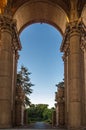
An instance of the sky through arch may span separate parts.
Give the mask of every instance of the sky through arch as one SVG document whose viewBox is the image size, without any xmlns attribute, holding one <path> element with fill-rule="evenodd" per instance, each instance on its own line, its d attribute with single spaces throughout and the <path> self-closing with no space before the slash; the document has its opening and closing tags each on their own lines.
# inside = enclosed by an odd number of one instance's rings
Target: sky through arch
<svg viewBox="0 0 86 130">
<path fill-rule="evenodd" d="M 57 29 L 52 26 L 48 24 L 42 23 L 37 23 L 35 24 L 30 25 L 23 30 L 20 35 L 20 40 L 22 45 L 22 49 L 20 53 L 19 52 L 20 56 L 18 63 L 18 71 L 22 64 L 27 67 L 30 72 L 32 73 L 30 78 L 32 83 L 36 85 L 32 87 L 33 91 L 33 92 L 30 97 L 32 103 L 37 104 L 41 103 L 45 104 L 49 104 L 49 107 L 53 107 L 55 102 L 55 93 L 56 89 L 55 85 L 61 81 L 63 80 L 63 74 L 64 76 L 63 69 L 62 53 L 60 51 L 60 46 L 62 41 L 62 37 L 60 33 Z"/>
</svg>

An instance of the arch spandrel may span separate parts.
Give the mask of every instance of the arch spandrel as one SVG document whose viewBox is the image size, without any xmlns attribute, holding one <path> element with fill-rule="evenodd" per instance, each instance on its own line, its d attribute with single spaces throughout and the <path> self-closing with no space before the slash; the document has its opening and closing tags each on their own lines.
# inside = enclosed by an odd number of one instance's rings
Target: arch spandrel
<svg viewBox="0 0 86 130">
<path fill-rule="evenodd" d="M 30 3 L 32 2 L 28 3 L 30 2 L 28 2 L 24 4 L 18 8 L 14 15 L 14 19 L 18 20 L 17 21 L 17 27 L 19 32 L 21 32 L 23 28 L 27 25 L 32 24 L 30 23 L 43 22 L 48 23 L 54 26 L 59 29 L 59 31 L 63 34 L 65 30 L 67 21 L 67 16 L 65 12 L 64 13 L 63 9 L 56 5 L 50 3 L 50 2 L 37 1 L 35 2 Z"/>
</svg>

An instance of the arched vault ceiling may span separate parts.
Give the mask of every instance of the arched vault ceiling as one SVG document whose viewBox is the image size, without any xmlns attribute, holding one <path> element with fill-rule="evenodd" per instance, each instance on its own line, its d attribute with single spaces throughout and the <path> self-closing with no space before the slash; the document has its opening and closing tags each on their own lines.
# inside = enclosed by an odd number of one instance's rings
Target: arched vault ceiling
<svg viewBox="0 0 86 130">
<path fill-rule="evenodd" d="M 39 1 L 51 2 L 53 4 L 58 4 L 67 14 L 69 16 L 71 6 L 70 3 L 71 0 L 38 0 Z M 29 1 L 33 2 L 38 1 L 36 0 L 7 0 L 11 2 L 13 11 L 14 13 L 16 11 L 18 7 L 19 7 L 26 2 L 30 2 Z M 77 7 L 77 9 L 80 17 L 80 15 L 82 10 L 84 5 L 85 5 L 86 1 L 86 0 L 78 0 Z"/>
<path fill-rule="evenodd" d="M 37 0 L 40 1 L 51 2 L 53 4 L 57 4 L 61 6 L 59 7 L 61 7 L 65 10 L 68 15 L 69 15 L 70 6 L 70 2 L 69 1 L 71 0 Z M 38 1 L 36 0 L 12 0 L 12 5 L 15 11 L 19 6 L 20 6 L 26 2 L 30 1 L 33 2 Z"/>
</svg>

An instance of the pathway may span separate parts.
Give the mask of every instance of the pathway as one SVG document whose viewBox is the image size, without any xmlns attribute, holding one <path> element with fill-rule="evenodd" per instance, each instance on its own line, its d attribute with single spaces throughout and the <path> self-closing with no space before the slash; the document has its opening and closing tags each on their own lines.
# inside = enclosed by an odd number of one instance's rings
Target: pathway
<svg viewBox="0 0 86 130">
<path fill-rule="evenodd" d="M 17 128 L 7 129 L 4 130 L 63 130 L 67 130 L 65 129 L 53 128 L 52 125 L 44 122 L 35 122 L 37 123 L 33 123 L 28 126 L 23 128 L 24 127 L 20 128 L 21 127 Z M 5 129 L 3 129 L 0 129 L 1 130 L 3 130 Z"/>
</svg>

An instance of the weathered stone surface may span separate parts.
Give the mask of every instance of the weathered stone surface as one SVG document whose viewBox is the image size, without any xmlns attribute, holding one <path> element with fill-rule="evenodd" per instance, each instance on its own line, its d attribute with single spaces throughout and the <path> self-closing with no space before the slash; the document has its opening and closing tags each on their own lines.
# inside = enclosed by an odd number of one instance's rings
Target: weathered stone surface
<svg viewBox="0 0 86 130">
<path fill-rule="evenodd" d="M 17 66 L 18 52 L 21 48 L 20 42 L 19 39 L 19 33 L 28 25 L 38 22 L 45 22 L 52 25 L 58 29 L 63 35 L 63 41 L 61 47 L 61 51 L 65 54 L 63 55 L 64 65 L 64 84 L 65 90 L 64 95 L 65 107 L 64 109 L 64 104 L 62 99 L 60 96 L 58 99 L 58 103 L 57 112 L 59 108 L 59 112 L 61 116 L 62 117 L 56 120 L 58 121 L 62 121 L 60 122 L 61 124 L 64 120 L 64 116 L 61 115 L 65 115 L 65 123 L 68 129 L 71 130 L 80 130 L 86 127 L 86 0 L 33 0 L 35 1 L 29 0 L 7 0 L 7 3 L 1 0 L 0 3 L 0 128 L 7 128 L 11 127 L 16 124 L 15 123 L 15 99 L 16 91 L 15 93 L 16 81 L 16 70 Z M 62 97 L 62 92 L 60 92 L 60 93 Z M 18 109 L 20 109 L 20 106 L 18 106 Z M 61 114 L 65 112 L 65 114 Z"/>
</svg>

